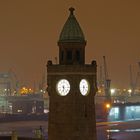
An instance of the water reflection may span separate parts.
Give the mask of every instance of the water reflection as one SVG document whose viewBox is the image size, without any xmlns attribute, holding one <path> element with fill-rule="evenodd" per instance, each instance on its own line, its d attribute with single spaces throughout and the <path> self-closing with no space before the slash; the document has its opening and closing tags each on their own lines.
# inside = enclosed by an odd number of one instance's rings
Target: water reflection
<svg viewBox="0 0 140 140">
<path fill-rule="evenodd" d="M 106 131 L 109 133 L 110 132 L 120 132 L 120 130 L 118 129 L 111 129 Z"/>
<path fill-rule="evenodd" d="M 140 132 L 140 129 L 126 129 L 125 132 Z"/>
<path fill-rule="evenodd" d="M 106 129 L 107 133 L 112 133 L 125 132 L 140 132 L 140 128 L 136 129 L 127 129 L 123 130 L 115 129 L 107 129 L 107 131 Z"/>
<path fill-rule="evenodd" d="M 107 140 L 115 140 L 119 139 L 115 136 L 121 135 L 124 134 L 122 135 L 126 134 L 126 135 L 130 133 L 134 133 L 133 134 L 138 132 L 139 133 L 140 132 L 140 128 L 136 128 L 138 129 L 108 129 L 106 130 L 107 134 L 106 133 Z M 118 133 L 119 133 L 119 134 L 118 135 Z"/>
</svg>

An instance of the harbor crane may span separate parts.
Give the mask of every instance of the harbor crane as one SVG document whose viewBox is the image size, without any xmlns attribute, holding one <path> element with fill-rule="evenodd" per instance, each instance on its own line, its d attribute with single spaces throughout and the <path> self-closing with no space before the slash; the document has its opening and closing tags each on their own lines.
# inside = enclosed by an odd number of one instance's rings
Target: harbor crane
<svg viewBox="0 0 140 140">
<path fill-rule="evenodd" d="M 107 103 L 111 103 L 111 99 L 110 88 L 111 81 L 108 76 L 107 66 L 106 61 L 105 55 L 104 57 L 103 55 L 103 60 L 104 64 L 103 62 L 104 66 L 104 86 L 106 101 Z"/>
<path fill-rule="evenodd" d="M 135 81 L 133 78 L 132 72 L 132 68 L 130 64 L 130 84 L 132 92 L 131 91 L 131 96 L 135 95 L 135 91 L 138 85 L 138 82 L 140 78 L 140 62 L 138 62 L 138 65 L 139 69 L 136 75 Z"/>
</svg>

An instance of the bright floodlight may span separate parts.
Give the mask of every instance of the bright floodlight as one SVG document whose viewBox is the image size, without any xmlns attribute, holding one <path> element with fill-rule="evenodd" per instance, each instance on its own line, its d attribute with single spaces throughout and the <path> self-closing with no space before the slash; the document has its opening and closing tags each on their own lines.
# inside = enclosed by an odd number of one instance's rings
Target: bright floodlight
<svg viewBox="0 0 140 140">
<path fill-rule="evenodd" d="M 112 96 L 115 92 L 115 89 L 110 89 L 111 94 Z"/>
<path fill-rule="evenodd" d="M 127 92 L 132 93 L 132 90 L 130 89 L 127 90 L 129 91 Z"/>
</svg>

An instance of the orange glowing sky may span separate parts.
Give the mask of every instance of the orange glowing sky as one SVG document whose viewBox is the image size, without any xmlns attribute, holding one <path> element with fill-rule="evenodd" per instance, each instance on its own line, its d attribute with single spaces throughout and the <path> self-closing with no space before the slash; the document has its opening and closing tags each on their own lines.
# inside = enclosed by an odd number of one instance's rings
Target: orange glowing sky
<svg viewBox="0 0 140 140">
<path fill-rule="evenodd" d="M 11 0 L 5 0 L 0 2 L 0 72 L 6 72 L 12 69 L 16 74 L 18 78 L 21 83 L 29 85 L 33 85 L 34 82 L 39 83 L 43 75 L 46 70 L 46 64 L 48 59 L 52 59 L 54 61 L 55 56 L 58 56 L 58 52 L 57 41 L 62 28 L 69 14 L 68 8 L 72 6 L 76 9 L 75 12 L 76 17 L 79 22 L 84 33 L 87 41 L 86 52 L 86 62 L 89 63 L 94 59 L 97 61 L 98 67 L 103 64 L 103 55 L 107 56 L 106 57 L 109 76 L 112 80 L 111 87 L 125 87 L 129 86 L 130 81 L 129 70 L 129 65 L 131 64 L 135 73 L 139 70 L 137 64 L 140 60 L 140 1 L 138 0 L 77 0 Z"/>
</svg>

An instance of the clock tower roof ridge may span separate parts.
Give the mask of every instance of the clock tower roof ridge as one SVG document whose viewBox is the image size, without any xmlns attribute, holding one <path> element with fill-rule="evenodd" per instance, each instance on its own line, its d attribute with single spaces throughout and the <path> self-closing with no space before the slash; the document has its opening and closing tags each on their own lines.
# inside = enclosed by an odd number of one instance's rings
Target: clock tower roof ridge
<svg viewBox="0 0 140 140">
<path fill-rule="evenodd" d="M 75 9 L 72 7 L 70 9 L 69 7 L 70 14 L 67 20 L 64 25 L 62 30 L 60 34 L 58 43 L 64 43 L 75 42 L 82 43 L 86 42 L 85 39 L 84 35 L 79 23 L 78 22 L 74 14 Z"/>
</svg>

